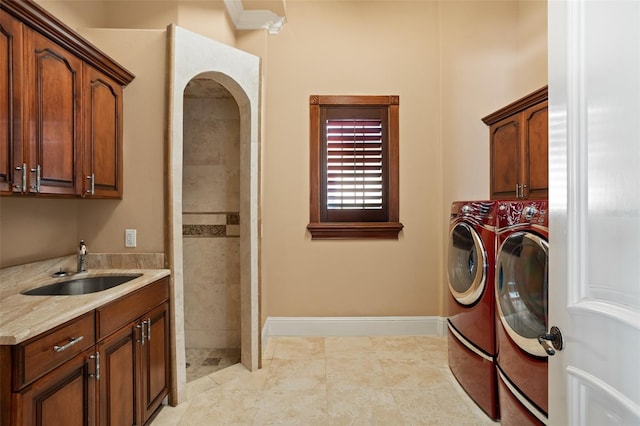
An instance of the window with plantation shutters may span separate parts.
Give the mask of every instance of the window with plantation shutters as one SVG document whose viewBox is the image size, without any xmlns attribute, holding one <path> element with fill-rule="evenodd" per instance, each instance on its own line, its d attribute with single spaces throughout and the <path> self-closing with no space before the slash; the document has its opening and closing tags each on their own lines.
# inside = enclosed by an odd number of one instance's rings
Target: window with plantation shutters
<svg viewBox="0 0 640 426">
<path fill-rule="evenodd" d="M 387 200 L 384 169 L 387 158 L 385 146 L 387 141 L 386 128 L 385 109 L 377 108 L 334 108 L 328 107 L 321 112 L 322 133 L 321 146 L 322 163 L 326 165 L 322 170 L 322 198 L 326 206 L 321 212 L 321 220 L 326 221 L 386 221 L 386 204 Z"/>
<path fill-rule="evenodd" d="M 310 222 L 307 227 L 313 239 L 342 238 L 396 238 L 403 226 L 398 219 L 398 96 L 310 96 L 310 142 L 311 153 Z"/>
</svg>

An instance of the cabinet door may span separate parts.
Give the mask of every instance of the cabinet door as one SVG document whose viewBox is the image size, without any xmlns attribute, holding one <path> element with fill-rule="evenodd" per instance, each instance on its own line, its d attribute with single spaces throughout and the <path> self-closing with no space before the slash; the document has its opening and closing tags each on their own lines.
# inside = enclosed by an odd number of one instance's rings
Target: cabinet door
<svg viewBox="0 0 640 426">
<path fill-rule="evenodd" d="M 136 395 L 139 386 L 136 377 L 136 373 L 139 369 L 139 350 L 137 340 L 138 333 L 135 325 L 131 324 L 110 336 L 96 346 L 96 350 L 100 355 L 101 371 L 98 394 L 98 417 L 100 426 L 110 425 L 115 426 L 123 426 L 140 425 L 141 417 L 136 399 Z"/>
<path fill-rule="evenodd" d="M 27 104 L 25 117 L 28 158 L 27 165 L 30 171 L 29 191 L 60 195 L 74 195 L 80 192 L 80 172 L 77 163 L 82 160 L 77 157 L 81 126 L 81 99 L 82 63 L 80 59 L 34 31 L 24 28 L 25 54 L 25 87 L 29 89 L 25 94 Z M 39 167 L 40 180 L 36 179 Z"/>
<path fill-rule="evenodd" d="M 543 199 L 548 197 L 548 103 L 546 101 L 531 107 L 523 112 L 524 138 L 524 148 L 526 161 L 524 170 L 525 174 L 524 181 L 527 186 L 524 192 L 527 198 L 534 198 Z"/>
<path fill-rule="evenodd" d="M 1 66 L 0 73 L 0 193 L 21 192 L 21 173 L 16 171 L 15 166 L 21 167 L 22 161 L 21 113 L 22 85 L 22 25 L 4 11 L 0 10 L 0 62 Z M 15 190 L 13 185 L 19 185 Z M 17 179 L 14 183 L 14 175 Z"/>
<path fill-rule="evenodd" d="M 169 367 L 170 363 L 169 356 L 169 312 L 168 303 L 164 303 L 151 311 L 147 317 L 147 334 L 145 343 L 142 347 L 141 377 L 142 389 L 141 400 L 145 423 L 160 405 L 164 397 L 168 394 L 169 388 Z"/>
<path fill-rule="evenodd" d="M 506 118 L 496 123 L 490 127 L 490 197 L 493 199 L 499 199 L 504 198 L 508 199 L 516 197 L 516 185 L 520 183 L 521 169 L 521 130 L 520 115 L 515 115 Z"/>
<path fill-rule="evenodd" d="M 83 106 L 85 112 L 84 119 L 84 141 L 83 196 L 88 196 L 104 198 L 122 198 L 122 87 L 104 74 L 85 64 L 83 71 L 83 89 L 84 93 Z"/>
<path fill-rule="evenodd" d="M 95 376 L 96 368 L 93 347 L 75 357 L 35 382 L 16 395 L 20 404 L 17 410 L 16 424 L 25 426 L 29 425 L 40 426 L 82 426 L 95 424 L 95 388 L 96 380 Z"/>
</svg>

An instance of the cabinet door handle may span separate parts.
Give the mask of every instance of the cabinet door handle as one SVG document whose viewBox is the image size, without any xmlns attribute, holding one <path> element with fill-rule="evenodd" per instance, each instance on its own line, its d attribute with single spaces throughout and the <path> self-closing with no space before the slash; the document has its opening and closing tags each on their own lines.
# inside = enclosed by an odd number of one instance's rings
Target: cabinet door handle
<svg viewBox="0 0 640 426">
<path fill-rule="evenodd" d="M 136 325 L 136 329 L 137 328 L 141 330 L 141 339 L 138 341 L 142 344 L 140 345 L 144 345 L 145 343 L 146 334 L 145 333 L 145 325 L 146 321 L 147 320 L 143 321 L 139 324 Z"/>
<path fill-rule="evenodd" d="M 14 185 L 14 188 L 20 190 L 20 192 L 25 193 L 27 189 L 27 167 L 26 163 L 22 163 L 22 167 L 18 166 L 14 169 L 21 172 L 21 185 Z"/>
<path fill-rule="evenodd" d="M 95 193 L 95 175 L 93 172 L 92 174 L 86 177 L 86 179 L 90 180 L 90 189 L 86 190 L 86 193 L 90 195 L 94 195 Z"/>
<path fill-rule="evenodd" d="M 528 191 L 526 195 L 525 194 L 525 190 L 527 189 L 527 185 L 525 184 L 523 184 L 522 187 L 522 198 L 524 198 L 528 197 Z"/>
<path fill-rule="evenodd" d="M 53 350 L 58 353 L 63 351 L 72 346 L 83 339 L 83 335 L 78 337 L 70 337 L 69 342 L 61 346 L 55 345 L 53 346 Z"/>
<path fill-rule="evenodd" d="M 96 380 L 100 380 L 100 356 L 99 352 L 96 352 L 96 354 L 90 356 L 90 359 L 94 359 L 95 361 L 95 374 L 89 374 L 90 377 L 94 377 Z"/>
<path fill-rule="evenodd" d="M 147 341 L 150 341 L 151 339 L 151 319 L 149 318 L 148 317 L 146 321 L 147 325 L 147 333 L 146 338 L 147 336 Z"/>
<path fill-rule="evenodd" d="M 515 186 L 515 196 L 516 198 L 520 198 L 519 195 L 519 189 L 520 185 L 516 183 Z"/>
<path fill-rule="evenodd" d="M 30 189 L 35 189 L 36 193 L 40 193 L 41 181 L 41 166 L 38 164 L 34 170 L 34 168 L 30 169 L 31 172 L 35 172 L 36 174 L 36 184 L 35 186 L 31 185 Z"/>
</svg>

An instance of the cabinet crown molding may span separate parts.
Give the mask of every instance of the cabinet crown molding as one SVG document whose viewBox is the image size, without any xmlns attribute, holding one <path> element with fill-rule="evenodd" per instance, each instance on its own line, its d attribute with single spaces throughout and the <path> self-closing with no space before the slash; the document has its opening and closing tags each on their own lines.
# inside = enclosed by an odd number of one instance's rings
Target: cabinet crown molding
<svg viewBox="0 0 640 426">
<path fill-rule="evenodd" d="M 136 76 L 123 67 L 69 27 L 37 4 L 31 0 L 2 0 L 0 7 L 36 31 L 73 53 L 87 63 L 100 70 L 123 86 L 128 85 Z"/>
<path fill-rule="evenodd" d="M 492 125 L 503 119 L 548 99 L 548 86 L 545 86 L 519 99 L 496 111 L 482 118 L 482 121 L 487 125 Z"/>
</svg>

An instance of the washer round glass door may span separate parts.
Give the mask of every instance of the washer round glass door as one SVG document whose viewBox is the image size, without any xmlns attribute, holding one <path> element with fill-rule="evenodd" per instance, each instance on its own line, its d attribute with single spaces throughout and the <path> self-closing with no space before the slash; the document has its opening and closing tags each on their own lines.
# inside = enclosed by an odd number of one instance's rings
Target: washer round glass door
<svg viewBox="0 0 640 426">
<path fill-rule="evenodd" d="M 480 298 L 486 286 L 487 255 L 480 237 L 476 231 L 466 223 L 462 222 L 455 225 L 450 233 L 448 253 L 448 266 L 449 288 L 454 298 L 463 305 L 472 305 Z"/>
<path fill-rule="evenodd" d="M 496 264 L 495 289 L 498 313 L 502 324 L 513 341 L 527 353 L 541 357 L 548 356 L 536 338 L 547 332 L 548 316 L 548 242 L 536 234 L 525 232 L 516 232 L 505 239 L 497 253 Z"/>
</svg>

